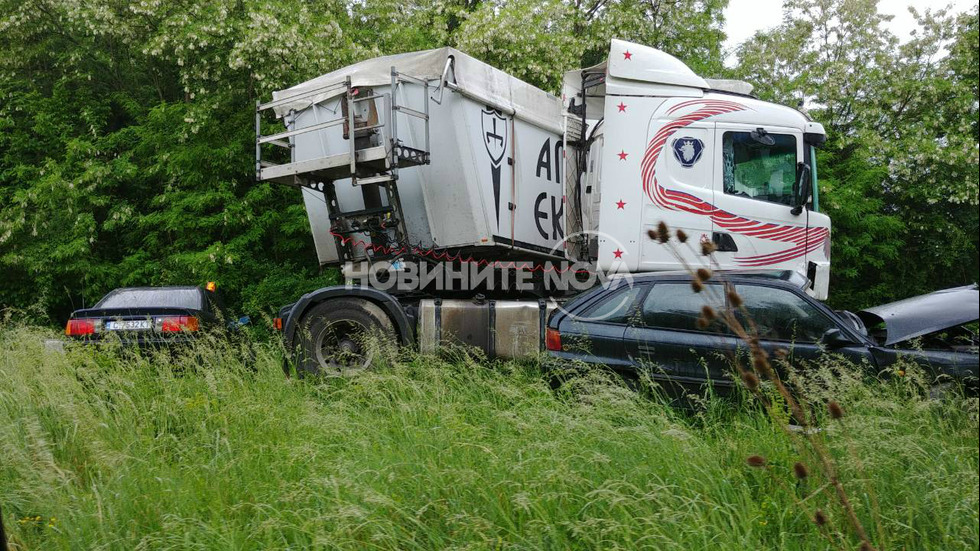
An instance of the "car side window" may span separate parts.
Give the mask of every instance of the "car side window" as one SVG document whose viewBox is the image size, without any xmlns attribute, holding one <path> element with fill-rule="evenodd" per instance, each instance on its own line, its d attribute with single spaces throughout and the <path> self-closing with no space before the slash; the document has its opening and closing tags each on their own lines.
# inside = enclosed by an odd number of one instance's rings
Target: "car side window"
<svg viewBox="0 0 980 551">
<path fill-rule="evenodd" d="M 654 328 L 717 333 L 726 333 L 727 329 L 721 321 L 716 319 L 706 328 L 698 327 L 697 321 L 705 305 L 711 305 L 717 309 L 720 305 L 711 303 L 723 301 L 722 289 L 717 285 L 709 285 L 700 293 L 695 293 L 689 283 L 657 283 L 646 297 L 641 308 L 641 317 L 642 325 L 649 328 Z"/>
<path fill-rule="evenodd" d="M 641 285 L 625 285 L 600 299 L 598 303 L 589 306 L 579 317 L 582 321 L 594 321 L 617 324 L 626 324 L 632 307 L 644 289 Z"/>
<path fill-rule="evenodd" d="M 827 330 L 836 327 L 830 319 L 803 298 L 788 290 L 770 287 L 741 284 L 736 286 L 736 290 L 743 301 L 745 310 L 756 325 L 759 335 L 762 339 L 802 343 L 816 343 Z"/>
</svg>

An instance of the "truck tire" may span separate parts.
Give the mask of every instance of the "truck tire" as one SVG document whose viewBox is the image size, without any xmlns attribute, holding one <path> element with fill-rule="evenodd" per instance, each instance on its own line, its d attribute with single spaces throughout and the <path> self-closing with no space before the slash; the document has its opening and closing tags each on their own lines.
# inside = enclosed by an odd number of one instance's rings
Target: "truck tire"
<svg viewBox="0 0 980 551">
<path fill-rule="evenodd" d="M 324 301 L 311 308 L 300 320 L 296 337 L 294 351 L 298 375 L 343 376 L 359 373 L 370 366 L 378 346 L 396 342 L 395 329 L 389 316 L 377 305 L 370 301 L 354 298 L 337 298 Z"/>
</svg>

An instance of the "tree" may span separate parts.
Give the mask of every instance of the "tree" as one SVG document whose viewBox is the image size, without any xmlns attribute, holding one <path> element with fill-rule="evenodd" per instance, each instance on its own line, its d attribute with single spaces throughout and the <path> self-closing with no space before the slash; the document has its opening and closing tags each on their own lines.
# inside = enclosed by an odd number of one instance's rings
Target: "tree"
<svg viewBox="0 0 980 551">
<path fill-rule="evenodd" d="M 948 10 L 914 13 L 921 29 L 904 45 L 883 26 L 888 19 L 877 12 L 877 0 L 786 1 L 783 24 L 770 32 L 759 33 L 740 47 L 738 77 L 766 84 L 758 89 L 764 98 L 792 105 L 806 101 L 814 118 L 824 123 L 830 138 L 819 156 L 821 199 L 834 223 L 831 301 L 843 306 L 861 306 L 978 280 L 977 182 L 977 106 L 976 47 L 971 45 L 976 35 L 977 10 L 954 17 Z"/>
<path fill-rule="evenodd" d="M 297 190 L 253 182 L 253 109 L 256 98 L 353 62 L 378 55 L 453 45 L 549 90 L 557 91 L 563 71 L 602 58 L 612 35 L 665 47 L 700 68 L 702 62 L 720 67 L 721 12 L 725 0 L 615 0 L 530 2 L 526 0 L 328 0 L 314 3 L 301 0 L 131 2 L 124 0 L 28 0 L 0 0 L 0 215 L 0 305 L 23 307 L 36 304 L 54 320 L 63 319 L 72 308 L 88 305 L 114 286 L 218 281 L 233 304 L 242 305 L 253 315 L 294 299 L 297 293 L 336 279 L 335 272 L 319 272 L 305 215 Z"/>
</svg>

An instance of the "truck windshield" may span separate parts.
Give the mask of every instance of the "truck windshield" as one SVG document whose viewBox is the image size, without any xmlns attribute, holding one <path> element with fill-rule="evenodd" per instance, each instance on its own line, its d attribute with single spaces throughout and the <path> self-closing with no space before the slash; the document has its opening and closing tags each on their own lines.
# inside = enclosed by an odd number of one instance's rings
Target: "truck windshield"
<svg viewBox="0 0 980 551">
<path fill-rule="evenodd" d="M 754 138 L 750 132 L 725 132 L 723 138 L 724 193 L 728 194 L 788 205 L 794 205 L 793 187 L 796 176 L 797 150 L 795 137 L 787 134 L 766 134 L 764 141 Z"/>
</svg>

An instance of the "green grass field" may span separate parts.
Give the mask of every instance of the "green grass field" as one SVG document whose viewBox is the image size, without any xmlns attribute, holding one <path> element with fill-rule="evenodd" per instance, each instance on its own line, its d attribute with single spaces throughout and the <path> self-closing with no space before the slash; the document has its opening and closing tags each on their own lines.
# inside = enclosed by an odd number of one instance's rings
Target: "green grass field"
<svg viewBox="0 0 980 551">
<path fill-rule="evenodd" d="M 537 365 L 478 361 L 457 353 L 451 360 L 408 355 L 386 360 L 364 376 L 316 382 L 284 378 L 275 346 L 260 346 L 252 370 L 243 366 L 243 353 L 213 344 L 184 356 L 139 357 L 110 351 L 70 350 L 65 354 L 45 352 L 41 340 L 50 334 L 33 328 L 0 327 L 0 504 L 12 549 L 263 549 L 274 548 L 417 549 L 770 549 L 855 548 L 856 541 L 834 535 L 843 522 L 817 471 L 798 483 L 791 471 L 798 458 L 787 434 L 751 401 L 709 399 L 693 411 L 679 410 L 600 373 L 583 374 L 554 389 Z M 894 382 L 865 384 L 847 378 L 820 386 L 846 408 L 841 422 L 819 421 L 859 517 L 880 549 L 978 549 L 978 407 L 976 399 L 927 400 L 911 376 Z M 822 532 L 811 520 L 815 508 L 828 510 L 830 521 Z M 767 457 L 767 468 L 749 468 L 745 459 L 754 453 Z"/>
</svg>

